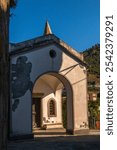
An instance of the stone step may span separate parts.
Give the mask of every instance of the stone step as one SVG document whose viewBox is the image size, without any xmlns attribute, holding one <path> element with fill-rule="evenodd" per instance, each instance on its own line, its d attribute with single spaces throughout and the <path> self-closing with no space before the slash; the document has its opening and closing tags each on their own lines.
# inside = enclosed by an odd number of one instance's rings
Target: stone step
<svg viewBox="0 0 117 150">
<path fill-rule="evenodd" d="M 41 130 L 35 129 L 37 130 L 33 130 L 34 135 L 66 135 L 66 129 L 53 129 Z"/>
</svg>

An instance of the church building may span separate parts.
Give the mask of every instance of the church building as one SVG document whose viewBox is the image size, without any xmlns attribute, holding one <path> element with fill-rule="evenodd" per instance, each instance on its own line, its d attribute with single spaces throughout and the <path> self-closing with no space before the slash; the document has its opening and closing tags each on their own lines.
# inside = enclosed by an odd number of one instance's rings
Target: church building
<svg viewBox="0 0 117 150">
<path fill-rule="evenodd" d="M 86 65 L 83 60 L 83 54 L 76 51 L 71 47 L 55 35 L 52 32 L 48 22 L 46 22 L 45 28 L 43 36 L 38 37 L 30 40 L 19 43 L 14 44 L 10 44 L 10 53 L 9 51 L 10 59 L 10 107 L 9 126 L 10 137 L 23 136 L 32 136 L 35 129 L 42 130 L 62 129 L 65 128 L 67 133 L 72 134 L 88 131 L 88 117 L 87 94 L 87 74 Z M 66 117 L 66 122 L 63 121 Z"/>
</svg>

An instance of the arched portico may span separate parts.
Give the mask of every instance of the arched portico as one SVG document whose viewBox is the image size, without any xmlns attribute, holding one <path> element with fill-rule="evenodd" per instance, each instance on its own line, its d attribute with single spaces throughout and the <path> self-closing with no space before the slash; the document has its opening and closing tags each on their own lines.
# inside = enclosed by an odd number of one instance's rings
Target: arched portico
<svg viewBox="0 0 117 150">
<path fill-rule="evenodd" d="M 33 101 L 37 99 L 38 100 L 34 103 L 36 104 L 36 102 L 39 106 L 40 111 L 37 110 L 37 113 L 39 112 L 41 114 L 38 114 L 40 116 L 41 122 L 40 120 L 40 125 L 36 125 L 38 127 L 42 129 L 45 128 L 50 129 L 59 128 L 63 128 L 62 115 L 62 92 L 64 87 L 66 89 L 67 105 L 67 126 L 66 128 L 67 132 L 73 132 L 74 128 L 73 109 L 73 94 L 72 87 L 68 79 L 62 75 L 58 73 L 54 72 L 49 72 L 41 75 L 37 78 L 33 87 L 32 96 L 33 103 L 35 102 Z M 36 112 L 34 112 L 33 112 L 32 120 L 33 130 L 35 127 L 35 123 L 34 122 L 36 117 L 35 116 Z M 49 108 L 49 103 L 52 99 L 54 104 L 53 104 L 55 108 Z M 56 109 L 52 111 L 53 115 L 50 115 L 49 109 Z M 36 105 L 35 109 L 37 107 Z M 37 118 L 39 119 L 38 116 Z M 32 110 L 34 111 L 34 109 Z M 38 120 L 37 123 L 38 124 Z"/>
</svg>

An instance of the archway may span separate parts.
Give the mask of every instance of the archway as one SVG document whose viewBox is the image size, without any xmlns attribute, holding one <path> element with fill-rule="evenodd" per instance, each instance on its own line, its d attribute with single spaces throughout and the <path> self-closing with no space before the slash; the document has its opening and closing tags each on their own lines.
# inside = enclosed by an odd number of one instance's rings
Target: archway
<svg viewBox="0 0 117 150">
<path fill-rule="evenodd" d="M 62 106 L 63 94 L 64 88 L 65 90 L 67 102 L 66 104 L 67 110 L 67 120 L 66 131 L 68 132 L 72 132 L 74 128 L 73 111 L 73 95 L 72 88 L 69 81 L 63 75 L 53 72 L 48 72 L 50 73 L 45 73 L 39 76 L 36 80 L 33 88 L 32 95 L 32 118 L 32 128 L 34 131 L 34 128 L 43 129 L 58 129 L 66 127 L 63 124 Z"/>
</svg>

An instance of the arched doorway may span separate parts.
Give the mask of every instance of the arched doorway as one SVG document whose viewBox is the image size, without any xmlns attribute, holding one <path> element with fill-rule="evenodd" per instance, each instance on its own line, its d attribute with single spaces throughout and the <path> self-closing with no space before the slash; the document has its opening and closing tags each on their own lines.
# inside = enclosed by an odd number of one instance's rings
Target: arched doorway
<svg viewBox="0 0 117 150">
<path fill-rule="evenodd" d="M 62 75 L 54 72 L 51 72 L 43 74 L 36 79 L 33 89 L 32 94 L 32 129 L 34 130 L 35 128 L 42 129 L 58 129 L 66 127 L 66 130 L 68 132 L 73 130 L 74 129 L 73 110 L 73 97 L 72 88 L 68 80 Z M 64 102 L 63 101 L 63 91 L 65 91 L 66 103 L 66 112 L 62 109 L 63 107 Z M 65 123 L 63 121 L 65 118 L 63 120 L 63 116 L 67 116 L 66 117 L 66 126 L 64 125 Z M 63 115 L 64 111 L 67 114 Z"/>
</svg>

